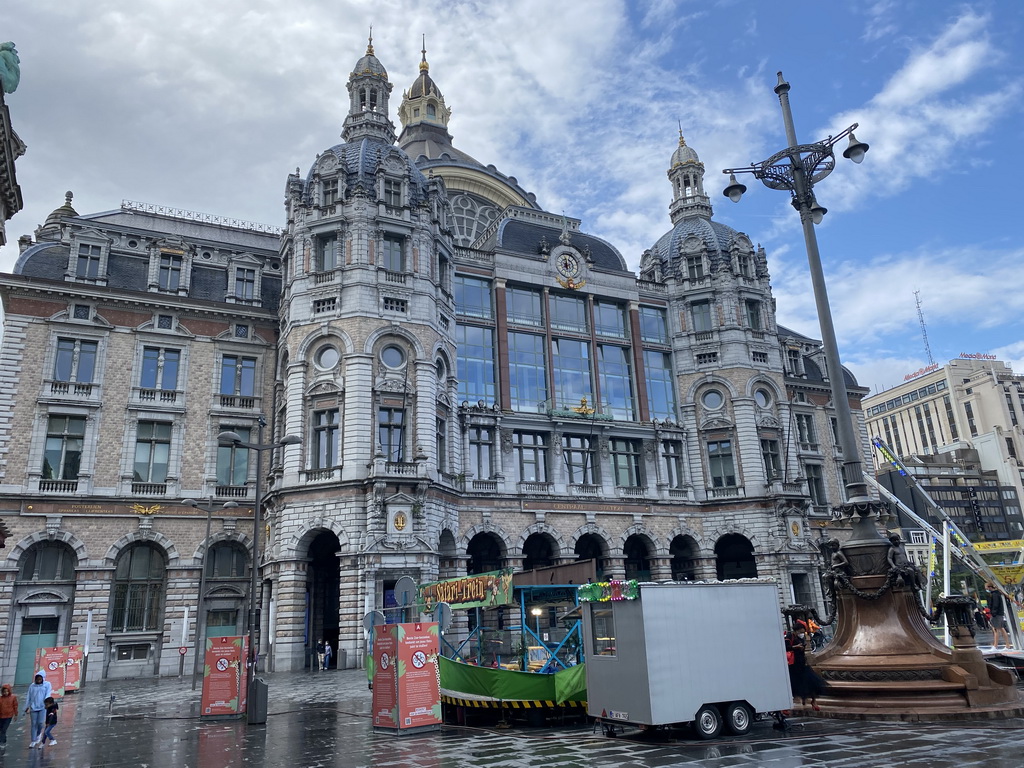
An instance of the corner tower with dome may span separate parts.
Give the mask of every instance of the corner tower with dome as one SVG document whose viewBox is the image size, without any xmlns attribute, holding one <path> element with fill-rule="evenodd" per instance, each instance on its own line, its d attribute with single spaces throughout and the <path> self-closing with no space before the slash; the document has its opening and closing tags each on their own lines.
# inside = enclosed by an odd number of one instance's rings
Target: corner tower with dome
<svg viewBox="0 0 1024 768">
<path fill-rule="evenodd" d="M 418 583 L 509 568 L 535 583 L 555 578 L 545 568 L 571 564 L 579 580 L 774 577 L 781 603 L 821 604 L 813 530 L 842 499 L 841 456 L 832 429 L 832 405 L 818 341 L 777 325 L 766 254 L 745 235 L 714 220 L 699 154 L 680 137 L 668 165 L 670 228 L 641 256 L 638 276 L 613 243 L 586 231 L 580 219 L 545 210 L 515 177 L 456 148 L 448 127 L 452 113 L 423 53 L 417 76 L 402 95 L 398 136 L 389 114 L 393 86 L 371 43 L 348 75 L 341 137 L 286 179 L 284 228 L 125 200 L 118 210 L 81 214 L 85 201 L 69 196 L 22 245 L 14 274 L 0 276 L 5 321 L 0 418 L 0 512 L 9 529 L 0 612 L 10 616 L 0 671 L 15 676 L 45 621 L 58 644 L 83 643 L 94 614 L 90 678 L 177 674 L 181 624 L 190 638 L 245 633 L 256 465 L 252 450 L 218 443 L 224 430 L 266 442 L 293 435 L 303 440 L 269 452 L 263 485 L 266 520 L 259 547 L 259 651 L 270 671 L 302 669 L 319 639 L 332 643 L 339 666 L 358 667 L 366 654 L 363 614 L 397 604 L 396 582 L 406 575 Z M 494 647 L 513 648 L 521 638 L 493 612 L 482 614 Z M 539 630 L 557 641 L 564 632 L 554 611 L 541 611 Z M 216 501 L 209 540 L 205 520 L 185 498 Z M 470 629 L 468 613 L 457 611 L 450 637 L 457 645 Z M 848 375 L 847 389 L 854 406 L 865 393 Z M 129 595 L 145 594 L 146 612 L 133 610 Z"/>
</svg>

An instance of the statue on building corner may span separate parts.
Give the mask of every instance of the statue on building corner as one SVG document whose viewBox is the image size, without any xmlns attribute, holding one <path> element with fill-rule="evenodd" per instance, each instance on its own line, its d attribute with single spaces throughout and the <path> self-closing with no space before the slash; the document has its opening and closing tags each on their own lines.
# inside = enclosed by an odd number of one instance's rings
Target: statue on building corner
<svg viewBox="0 0 1024 768">
<path fill-rule="evenodd" d="M 20 80 L 20 60 L 13 42 L 7 41 L 0 44 L 0 85 L 4 93 L 13 93 L 18 87 Z"/>
</svg>

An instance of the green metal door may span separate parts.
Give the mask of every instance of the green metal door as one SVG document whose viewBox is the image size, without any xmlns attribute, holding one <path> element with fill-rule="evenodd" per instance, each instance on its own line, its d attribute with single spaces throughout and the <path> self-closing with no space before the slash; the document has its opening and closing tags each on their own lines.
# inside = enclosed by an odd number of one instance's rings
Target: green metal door
<svg viewBox="0 0 1024 768">
<path fill-rule="evenodd" d="M 56 646 L 59 621 L 57 616 L 51 617 L 24 617 L 15 677 L 15 685 L 25 685 L 30 684 L 36 671 L 35 656 L 38 648 Z"/>
</svg>

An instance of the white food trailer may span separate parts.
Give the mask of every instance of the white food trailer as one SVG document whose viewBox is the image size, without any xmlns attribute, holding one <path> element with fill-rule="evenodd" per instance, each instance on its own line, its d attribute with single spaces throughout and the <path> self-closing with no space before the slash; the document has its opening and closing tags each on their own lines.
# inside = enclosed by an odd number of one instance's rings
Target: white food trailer
<svg viewBox="0 0 1024 768">
<path fill-rule="evenodd" d="M 700 738 L 715 738 L 725 726 L 732 734 L 746 734 L 757 714 L 781 712 L 791 707 L 792 700 L 777 587 L 771 580 L 745 580 L 737 581 L 650 584 L 645 582 L 628 590 L 616 589 L 612 599 L 607 595 L 582 603 L 589 714 L 602 722 L 606 733 L 613 733 L 615 724 L 652 727 L 692 723 Z"/>
</svg>

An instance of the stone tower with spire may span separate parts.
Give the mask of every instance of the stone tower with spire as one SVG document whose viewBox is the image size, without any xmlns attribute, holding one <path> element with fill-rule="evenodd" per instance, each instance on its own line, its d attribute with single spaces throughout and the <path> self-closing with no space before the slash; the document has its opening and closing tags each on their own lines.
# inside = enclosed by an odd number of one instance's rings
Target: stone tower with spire
<svg viewBox="0 0 1024 768">
<path fill-rule="evenodd" d="M 450 225 L 443 180 L 428 180 L 396 142 L 387 107 L 392 86 L 371 41 L 348 78 L 349 108 L 342 132 L 343 142 L 319 153 L 306 175 L 292 174 L 286 183 L 287 228 L 281 242 L 285 276 L 275 400 L 277 435 L 303 435 L 304 445 L 288 448 L 279 466 L 271 512 L 268 559 L 275 567 L 280 644 L 276 651 L 279 668 L 302 667 L 302 631 L 292 631 L 303 618 L 307 588 L 311 595 L 311 632 L 354 655 L 362 648 L 361 606 L 379 604 L 394 574 L 414 574 L 420 582 L 437 577 L 437 559 L 431 551 L 443 525 L 456 526 L 457 514 L 432 492 L 440 473 L 457 472 L 457 420 L 454 415 L 455 364 Z"/>
</svg>

